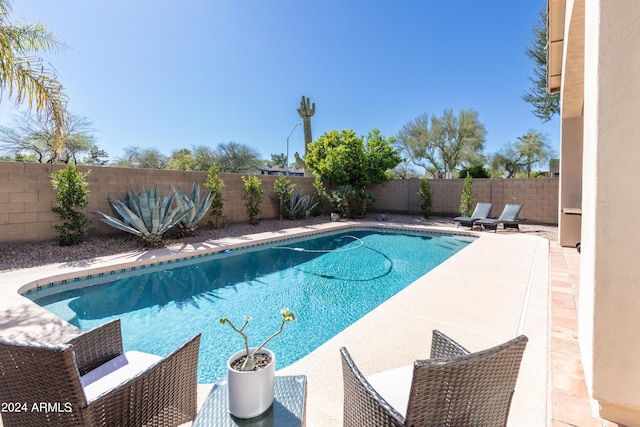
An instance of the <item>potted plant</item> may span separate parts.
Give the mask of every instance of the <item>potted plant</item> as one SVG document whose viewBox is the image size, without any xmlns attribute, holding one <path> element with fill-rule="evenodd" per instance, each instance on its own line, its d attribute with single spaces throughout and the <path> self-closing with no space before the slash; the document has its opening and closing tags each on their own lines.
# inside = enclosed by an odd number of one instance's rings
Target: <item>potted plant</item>
<svg viewBox="0 0 640 427">
<path fill-rule="evenodd" d="M 221 325 L 227 323 L 232 329 L 240 334 L 244 341 L 245 349 L 233 354 L 227 361 L 228 385 L 228 410 L 235 417 L 245 419 L 257 417 L 269 409 L 273 402 L 274 393 L 275 353 L 263 347 L 271 340 L 282 332 L 285 323 L 295 320 L 294 313 L 287 308 L 281 310 L 282 319 L 279 329 L 258 346 L 253 348 L 249 347 L 248 338 L 244 330 L 252 319 L 246 316 L 243 326 L 238 328 L 225 316 L 220 319 Z"/>
</svg>

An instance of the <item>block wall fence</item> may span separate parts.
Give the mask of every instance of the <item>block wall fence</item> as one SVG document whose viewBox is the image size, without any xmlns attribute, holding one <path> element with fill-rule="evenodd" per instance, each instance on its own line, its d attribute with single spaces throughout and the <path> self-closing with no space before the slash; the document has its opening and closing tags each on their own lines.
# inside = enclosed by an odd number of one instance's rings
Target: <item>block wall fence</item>
<svg viewBox="0 0 640 427">
<path fill-rule="evenodd" d="M 0 243 L 23 241 L 49 240 L 56 236 L 53 225 L 60 223 L 50 209 L 56 202 L 56 196 L 51 184 L 51 174 L 64 167 L 59 165 L 27 163 L 0 162 Z M 201 190 L 207 177 L 206 172 L 78 166 L 78 170 L 84 172 L 90 171 L 88 176 L 89 204 L 86 210 L 91 221 L 88 231 L 90 235 L 117 234 L 121 232 L 103 223 L 89 212 L 101 211 L 113 216 L 108 201 L 110 197 L 123 198 L 129 188 L 139 193 L 143 185 L 156 188 L 163 194 L 171 190 L 171 185 L 179 186 L 188 192 L 193 182 L 201 184 Z M 505 203 L 520 203 L 524 205 L 521 215 L 533 223 L 557 224 L 558 200 L 558 179 L 541 178 L 537 179 L 474 179 L 473 190 L 478 202 L 494 202 L 493 215 L 499 215 Z M 419 214 L 419 200 L 416 194 L 420 183 L 419 179 L 393 180 L 383 185 L 373 185 L 368 189 L 376 195 L 377 201 L 371 208 L 371 212 Z M 433 204 L 432 213 L 437 216 L 457 215 L 464 180 L 431 180 Z M 248 221 L 244 198 L 244 185 L 239 174 L 220 173 L 220 177 L 224 182 L 223 194 L 225 214 L 229 223 Z M 262 212 L 261 218 L 278 218 L 277 206 L 272 202 L 274 182 L 278 176 L 259 175 L 265 195 L 261 208 Z M 289 177 L 303 195 L 313 193 L 313 179 L 304 177 Z M 205 217 L 201 223 L 206 224 L 210 217 Z"/>
</svg>

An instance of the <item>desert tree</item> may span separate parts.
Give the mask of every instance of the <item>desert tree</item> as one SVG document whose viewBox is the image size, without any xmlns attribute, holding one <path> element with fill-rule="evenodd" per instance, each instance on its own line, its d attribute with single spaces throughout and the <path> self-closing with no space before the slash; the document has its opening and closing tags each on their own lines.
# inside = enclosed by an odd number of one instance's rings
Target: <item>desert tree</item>
<svg viewBox="0 0 640 427">
<path fill-rule="evenodd" d="M 220 172 L 242 173 L 251 172 L 260 167 L 260 154 L 256 149 L 247 145 L 231 141 L 227 143 L 222 143 L 217 146 L 214 151 L 214 162 L 218 167 Z"/>
<path fill-rule="evenodd" d="M 507 178 L 515 178 L 517 173 L 524 172 L 529 179 L 533 166 L 541 164 L 552 156 L 553 152 L 544 135 L 537 131 L 531 130 L 524 135 L 518 137 L 518 143 L 508 143 L 498 152 L 491 158 L 490 167 L 493 176 L 505 176 Z"/>
<path fill-rule="evenodd" d="M 401 163 L 396 166 L 390 173 L 391 173 L 394 179 L 400 179 L 421 178 L 420 174 L 416 171 L 411 163 L 407 160 L 403 159 Z"/>
<path fill-rule="evenodd" d="M 93 123 L 86 118 L 75 114 L 71 114 L 64 130 L 62 149 L 56 152 L 59 136 L 54 124 L 41 115 L 34 116 L 25 111 L 21 116 L 16 117 L 12 126 L 0 126 L 0 149 L 7 155 L 32 155 L 36 162 L 43 163 L 71 163 L 75 164 L 82 163 L 82 155 L 90 155 L 92 148 L 97 147 L 93 133 Z"/>
<path fill-rule="evenodd" d="M 178 149 L 173 151 L 167 160 L 167 168 L 174 170 L 201 171 L 208 171 L 215 161 L 215 156 L 212 149 L 203 145 L 199 145 L 197 146 L 192 146 L 190 149 L 186 148 Z"/>
<path fill-rule="evenodd" d="M 285 153 L 282 153 L 278 154 L 272 154 L 270 155 L 271 159 L 268 163 L 282 168 L 286 168 L 287 166 L 287 157 Z"/>
<path fill-rule="evenodd" d="M 527 173 L 527 178 L 531 178 L 532 167 L 535 165 L 539 165 L 550 158 L 553 154 L 553 150 L 548 143 L 545 136 L 541 133 L 537 131 L 530 130 L 524 135 L 518 137 L 517 149 L 522 157 L 525 169 Z"/>
<path fill-rule="evenodd" d="M 101 149 L 96 145 L 93 145 L 90 149 L 88 155 L 83 159 L 82 163 L 87 165 L 102 166 L 107 164 L 109 155 L 105 150 Z"/>
<path fill-rule="evenodd" d="M 179 149 L 173 151 L 167 160 L 167 168 L 172 170 L 193 171 L 193 158 L 191 150 L 187 149 Z"/>
<path fill-rule="evenodd" d="M 474 109 L 461 110 L 456 116 L 452 109 L 445 109 L 442 116 L 434 116 L 422 115 L 404 125 L 397 137 L 397 146 L 407 155 L 411 162 L 427 171 L 436 170 L 451 172 L 466 164 L 476 163 L 481 156 L 486 135 L 486 131 L 483 124 L 478 120 L 478 114 Z"/>
<path fill-rule="evenodd" d="M 198 171 L 208 171 L 215 162 L 215 154 L 212 148 L 208 146 L 204 145 L 196 145 L 191 148 L 193 163 L 193 170 Z"/>
<path fill-rule="evenodd" d="M 514 143 L 507 143 L 502 148 L 502 149 L 490 157 L 490 162 L 489 164 L 491 176 L 495 177 L 514 178 L 517 173 L 523 170 L 523 165 L 521 162 L 521 157 L 516 148 Z"/>
<path fill-rule="evenodd" d="M 124 149 L 125 152 L 123 156 L 115 161 L 113 166 L 136 168 L 161 169 L 165 169 L 167 164 L 167 157 L 161 153 L 157 148 L 143 148 L 135 146 L 131 146 Z"/>
</svg>

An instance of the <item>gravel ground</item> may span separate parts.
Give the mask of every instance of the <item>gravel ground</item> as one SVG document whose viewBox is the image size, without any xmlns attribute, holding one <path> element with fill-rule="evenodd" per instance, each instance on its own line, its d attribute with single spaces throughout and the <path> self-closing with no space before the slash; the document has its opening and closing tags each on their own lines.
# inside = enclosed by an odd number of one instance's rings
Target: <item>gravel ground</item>
<svg viewBox="0 0 640 427">
<path fill-rule="evenodd" d="M 0 244 L 0 272 L 32 267 L 55 263 L 74 261 L 101 256 L 112 255 L 127 252 L 144 250 L 138 238 L 124 233 L 116 236 L 108 236 L 90 237 L 79 245 L 64 247 L 58 246 L 54 240 L 35 242 Z M 329 221 L 328 215 L 300 220 L 262 220 L 259 224 L 254 226 L 247 223 L 232 224 L 222 229 L 204 228 L 198 229 L 194 237 L 178 239 L 175 235 L 168 235 L 165 240 L 166 245 L 193 243 L 233 236 L 238 236 L 320 223 Z M 408 224 L 417 224 L 433 226 L 453 226 L 452 217 L 433 217 L 426 219 L 418 216 L 386 214 L 387 221 Z M 557 240 L 557 226 L 529 224 L 520 225 L 521 232 L 540 236 L 552 240 Z M 375 220 L 375 214 L 371 214 L 367 220 Z M 499 233 L 510 232 L 518 232 L 510 230 L 504 231 L 499 229 Z"/>
</svg>

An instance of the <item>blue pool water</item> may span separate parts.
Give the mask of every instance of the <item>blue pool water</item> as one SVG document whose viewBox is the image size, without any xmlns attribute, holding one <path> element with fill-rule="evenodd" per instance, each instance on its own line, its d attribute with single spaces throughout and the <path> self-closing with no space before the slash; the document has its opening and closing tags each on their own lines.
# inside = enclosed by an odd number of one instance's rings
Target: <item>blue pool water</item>
<svg viewBox="0 0 640 427">
<path fill-rule="evenodd" d="M 221 325 L 218 320 L 225 315 L 239 327 L 246 316 L 254 318 L 246 329 L 251 345 L 257 345 L 278 329 L 280 322 L 280 309 L 286 307 L 295 313 L 296 321 L 285 325 L 285 331 L 267 345 L 277 356 L 277 368 L 285 367 L 306 355 L 461 249 L 473 240 L 467 237 L 438 234 L 399 232 L 382 229 L 355 229 L 349 231 L 290 240 L 238 250 L 223 252 L 193 260 L 176 262 L 120 273 L 113 273 L 98 278 L 79 280 L 27 293 L 28 298 L 85 331 L 115 318 L 121 318 L 125 350 L 136 350 L 162 355 L 166 355 L 196 333 L 202 332 L 198 377 L 199 383 L 210 383 L 226 374 L 226 358 L 243 347 L 242 338 L 227 325 Z"/>
</svg>

